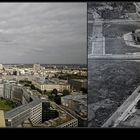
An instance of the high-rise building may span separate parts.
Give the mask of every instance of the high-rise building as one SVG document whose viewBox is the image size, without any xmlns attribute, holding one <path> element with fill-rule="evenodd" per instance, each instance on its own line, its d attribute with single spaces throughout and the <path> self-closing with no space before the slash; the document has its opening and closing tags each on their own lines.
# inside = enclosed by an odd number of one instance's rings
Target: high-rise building
<svg viewBox="0 0 140 140">
<path fill-rule="evenodd" d="M 59 115 L 58 111 L 54 109 L 50 109 L 50 103 L 48 102 L 42 102 L 42 122 L 49 121 L 47 120 L 53 119 L 58 117 Z"/>
<path fill-rule="evenodd" d="M 0 70 L 4 69 L 3 68 L 3 65 L 1 63 L 0 65 Z"/>
<path fill-rule="evenodd" d="M 14 101 L 18 101 L 21 102 L 22 100 L 22 93 L 23 95 L 22 87 L 20 86 L 18 86 L 14 84 L 9 83 L 5 83 L 3 89 L 3 97 Z"/>
<path fill-rule="evenodd" d="M 3 94 L 3 89 L 4 85 L 2 84 L 0 84 L 0 97 L 1 97 L 5 96 Z"/>
<path fill-rule="evenodd" d="M 31 113 L 30 111 L 31 115 L 30 113 L 30 119 L 33 125 L 37 124 L 42 123 L 42 102 L 39 101 L 39 102 L 32 101 L 34 102 L 34 106 L 31 107 Z"/>
<path fill-rule="evenodd" d="M 86 90 L 87 86 L 87 79 L 70 79 L 69 82 L 71 89 L 74 90 L 79 91 L 83 88 L 85 88 Z"/>
<path fill-rule="evenodd" d="M 11 93 L 12 85 L 8 83 L 5 83 L 4 86 L 3 94 L 4 98 L 9 99 L 11 99 Z"/>
<path fill-rule="evenodd" d="M 41 68 L 40 64 L 35 64 L 34 63 L 33 68 L 35 72 L 41 70 Z"/>
</svg>

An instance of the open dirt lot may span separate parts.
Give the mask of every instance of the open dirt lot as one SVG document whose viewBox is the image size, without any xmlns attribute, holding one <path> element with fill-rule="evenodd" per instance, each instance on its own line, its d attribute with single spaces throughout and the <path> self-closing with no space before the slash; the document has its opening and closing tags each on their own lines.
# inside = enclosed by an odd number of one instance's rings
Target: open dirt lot
<svg viewBox="0 0 140 140">
<path fill-rule="evenodd" d="M 89 89 L 88 93 L 89 117 L 89 126 L 92 127 L 101 127 L 105 121 L 109 118 L 124 101 L 124 100 L 128 98 L 137 87 L 140 83 L 140 62 L 131 61 L 113 60 L 89 60 L 89 69 L 88 67 L 89 73 Z"/>
</svg>

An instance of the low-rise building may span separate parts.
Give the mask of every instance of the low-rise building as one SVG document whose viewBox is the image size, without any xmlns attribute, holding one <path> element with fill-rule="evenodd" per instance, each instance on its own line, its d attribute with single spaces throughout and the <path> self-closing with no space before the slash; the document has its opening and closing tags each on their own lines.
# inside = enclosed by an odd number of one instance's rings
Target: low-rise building
<svg viewBox="0 0 140 140">
<path fill-rule="evenodd" d="M 87 79 L 71 79 L 69 80 L 70 88 L 73 90 L 79 91 L 83 88 L 87 89 Z"/>
<path fill-rule="evenodd" d="M 87 127 L 87 95 L 82 95 L 81 93 L 77 94 L 79 93 L 75 94 L 69 95 L 62 97 L 61 98 L 61 103 L 64 108 L 74 116 L 78 119 L 78 126 L 83 127 Z"/>
<path fill-rule="evenodd" d="M 82 116 L 86 116 L 87 114 L 87 95 L 76 94 L 76 96 L 74 93 L 73 95 L 69 95 L 61 97 L 61 104 L 66 107 L 67 107 L 76 112 L 80 115 Z"/>
<path fill-rule="evenodd" d="M 33 80 L 32 83 L 34 86 L 42 91 L 46 90 L 47 91 L 53 91 L 51 90 L 56 89 L 60 92 L 64 91 L 62 90 L 66 90 L 70 91 L 70 84 L 69 84 L 65 82 L 60 81 L 44 80 L 40 81 L 42 80 L 36 79 L 38 80 Z"/>
</svg>

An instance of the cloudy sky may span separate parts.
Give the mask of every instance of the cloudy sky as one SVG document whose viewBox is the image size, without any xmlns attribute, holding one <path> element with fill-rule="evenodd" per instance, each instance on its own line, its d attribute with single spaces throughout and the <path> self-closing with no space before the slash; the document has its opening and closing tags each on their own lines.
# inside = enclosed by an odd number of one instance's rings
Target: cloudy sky
<svg viewBox="0 0 140 140">
<path fill-rule="evenodd" d="M 86 16 L 87 18 L 86 11 L 86 3 L 0 3 L 0 63 L 35 63 L 58 64 L 85 64 L 87 60 L 87 56 L 86 27 Z"/>
</svg>

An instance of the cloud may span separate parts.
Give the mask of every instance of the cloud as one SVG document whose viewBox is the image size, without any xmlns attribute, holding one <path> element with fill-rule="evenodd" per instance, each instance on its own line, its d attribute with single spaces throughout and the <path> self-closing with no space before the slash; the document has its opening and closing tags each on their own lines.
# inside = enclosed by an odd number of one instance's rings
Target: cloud
<svg viewBox="0 0 140 140">
<path fill-rule="evenodd" d="M 43 63 L 72 63 L 70 64 L 77 63 L 86 63 L 87 45 L 86 41 L 87 37 L 86 28 L 87 27 L 86 22 L 86 3 L 1 3 L 0 6 L 0 60 L 4 60 L 9 63 L 36 63 L 34 62 Z M 24 56 L 21 60 L 20 56 Z"/>
</svg>

